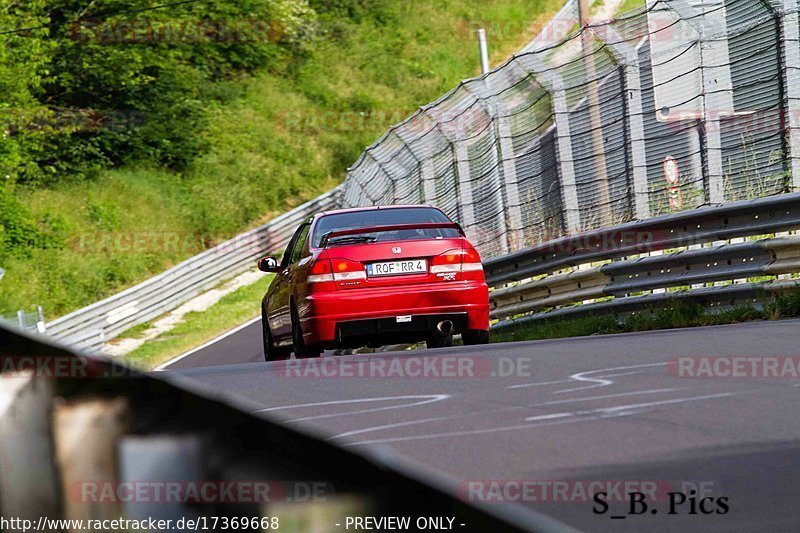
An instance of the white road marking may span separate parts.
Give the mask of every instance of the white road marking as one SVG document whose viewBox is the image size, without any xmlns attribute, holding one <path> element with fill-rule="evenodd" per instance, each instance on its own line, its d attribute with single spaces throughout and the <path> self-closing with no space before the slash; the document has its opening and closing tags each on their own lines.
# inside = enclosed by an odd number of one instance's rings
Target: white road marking
<svg viewBox="0 0 800 533">
<path fill-rule="evenodd" d="M 398 400 L 411 399 L 423 399 L 419 401 L 397 405 L 352 411 L 311 416 L 287 420 L 283 422 L 294 422 L 334 417 L 355 414 L 360 414 L 411 407 L 428 404 L 444 400 L 451 396 L 443 393 L 439 395 L 421 395 L 367 398 L 347 400 L 339 400 L 324 402 L 318 402 L 303 404 L 297 404 L 273 407 L 263 409 L 255 411 L 256 413 L 280 410 L 287 410 L 299 408 L 349 404 Z"/>
<path fill-rule="evenodd" d="M 448 420 L 453 418 L 451 415 L 446 417 L 437 417 L 425 419 L 409 421 L 365 428 L 342 433 L 329 438 L 329 440 L 346 437 L 358 434 L 395 428 L 426 423 L 435 421 Z"/>
<path fill-rule="evenodd" d="M 541 382 L 521 384 L 507 386 L 506 389 L 513 389 L 530 387 L 550 385 L 556 384 L 569 383 L 572 381 L 570 380 L 559 380 L 555 381 Z"/>
<path fill-rule="evenodd" d="M 646 394 L 654 394 L 678 391 L 685 389 L 673 388 L 656 389 L 598 396 L 582 398 L 552 401 L 534 404 L 527 406 L 515 406 L 494 412 L 512 411 L 536 407 L 568 403 L 588 401 Z M 420 425 L 431 422 L 446 420 L 452 420 L 454 416 L 446 416 L 423 419 L 368 427 L 343 433 L 330 437 L 330 440 L 347 437 L 359 434 L 403 427 Z M 565 414 L 553 414 L 528 418 L 529 422 L 534 419 L 543 420 L 558 418 L 565 416 Z M 473 413 L 473 415 L 482 416 L 487 413 Z"/>
<path fill-rule="evenodd" d="M 612 385 L 614 381 L 602 377 L 602 374 L 611 371 L 663 366 L 667 365 L 672 363 L 664 362 L 666 363 L 658 363 L 639 365 L 634 365 L 595 370 L 578 373 L 571 375 L 570 379 L 574 381 L 592 383 L 587 386 L 560 390 L 555 392 L 555 394 L 560 394 L 584 390 Z M 589 377 L 596 374 L 601 374 L 599 377 Z M 617 376 L 626 374 L 615 374 Z M 615 377 L 613 375 L 606 377 Z"/>
<path fill-rule="evenodd" d="M 576 411 L 565 414 L 568 416 L 590 416 L 596 414 L 616 413 L 636 410 L 651 407 L 696 401 L 733 396 L 737 393 L 722 393 L 718 394 L 681 398 L 651 402 L 599 408 L 581 411 Z M 539 419 L 539 417 L 529 417 L 525 421 L 534 421 Z"/>
<path fill-rule="evenodd" d="M 682 403 L 710 399 L 729 397 L 735 396 L 738 393 L 722 393 L 710 395 L 661 401 L 611 407 L 598 409 L 600 411 L 613 413 L 626 410 L 660 406 L 669 404 Z"/>
<path fill-rule="evenodd" d="M 541 415 L 527 418 L 524 420 L 529 421 L 534 421 L 554 419 L 560 418 L 571 417 L 575 413 L 567 412 L 565 413 L 557 413 L 545 415 Z"/>
<path fill-rule="evenodd" d="M 498 432 L 518 430 L 546 426 L 580 422 L 583 419 L 571 418 L 539 423 L 514 425 L 483 429 L 454 431 L 435 434 L 421 435 L 380 439 L 364 441 L 342 443 L 343 446 L 350 446 L 370 444 L 382 444 L 398 442 L 421 440 L 444 437 L 454 437 L 472 435 L 496 433 Z"/>
<path fill-rule="evenodd" d="M 568 389 L 564 391 L 557 391 L 558 393 L 591 388 L 598 386 L 606 386 L 612 384 L 613 380 L 603 379 L 599 379 L 601 376 L 605 378 L 636 374 L 642 372 L 627 372 L 604 375 L 604 374 L 596 378 L 587 378 L 585 375 L 603 373 L 611 371 L 658 366 L 663 366 L 673 364 L 673 362 L 665 362 L 659 363 L 608 368 L 584 372 L 572 375 L 569 379 L 510 385 L 505 388 L 510 390 L 531 387 L 571 383 L 578 381 L 589 381 L 597 384 L 589 387 L 583 387 L 575 389 Z"/>
<path fill-rule="evenodd" d="M 172 359 L 156 367 L 153 371 L 163 371 L 173 364 L 224 339 L 261 320 L 261 317 L 259 316 L 233 329 L 228 331 L 217 337 Z"/>
<path fill-rule="evenodd" d="M 482 429 L 456 431 L 403 437 L 399 437 L 342 443 L 346 446 L 373 444 L 383 444 L 430 439 L 497 433 L 507 431 L 523 430 L 538 427 L 575 423 L 597 420 L 592 411 L 585 411 L 583 416 L 561 416 L 550 421 L 542 420 L 535 423 L 531 423 Z M 602 413 L 604 419 L 627 416 L 634 414 L 628 411 L 635 406 L 643 408 L 649 404 L 634 404 L 630 406 L 619 406 L 619 408 L 606 408 Z M 736 393 L 719 394 L 680 399 L 678 400 L 685 402 L 734 396 Z M 662 404 L 662 402 L 651 402 L 655 404 Z"/>
<path fill-rule="evenodd" d="M 649 394 L 654 394 L 684 390 L 680 388 L 666 388 L 664 389 L 653 389 L 641 391 L 637 391 L 588 397 L 558 400 L 532 404 L 531 407 L 536 407 L 581 402 L 629 396 Z"/>
</svg>

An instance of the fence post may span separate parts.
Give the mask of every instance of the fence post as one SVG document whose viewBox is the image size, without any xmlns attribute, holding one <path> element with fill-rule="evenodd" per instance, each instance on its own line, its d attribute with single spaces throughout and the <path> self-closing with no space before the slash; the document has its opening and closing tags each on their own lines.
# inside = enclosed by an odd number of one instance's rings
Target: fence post
<svg viewBox="0 0 800 533">
<path fill-rule="evenodd" d="M 423 191 L 424 203 L 432 205 L 435 205 L 437 200 L 435 178 L 435 173 L 432 159 L 426 159 L 420 163 L 420 174 L 423 187 Z"/>
<path fill-rule="evenodd" d="M 474 207 L 472 191 L 472 185 L 470 179 L 469 159 L 466 144 L 458 139 L 458 135 L 448 135 L 437 117 L 431 114 L 429 109 L 425 108 L 423 112 L 436 123 L 437 127 L 442 135 L 449 141 L 453 155 L 456 179 L 457 181 L 456 185 L 459 202 L 459 207 L 461 218 L 460 222 L 465 230 L 474 226 L 475 222 Z"/>
<path fill-rule="evenodd" d="M 427 189 L 429 179 L 433 179 L 432 168 L 426 168 L 425 161 L 419 156 L 412 147 L 415 141 L 407 136 L 405 127 L 410 121 L 410 119 L 392 128 L 399 139 L 404 143 L 405 147 L 413 158 L 419 171 L 418 198 L 418 202 L 433 204 L 435 203 L 435 195 L 431 198 Z M 409 179 L 411 174 L 408 171 L 404 179 Z"/>
<path fill-rule="evenodd" d="M 624 93 L 626 97 L 625 112 L 626 128 L 630 142 L 631 170 L 631 179 L 633 186 L 633 205 L 635 216 L 639 221 L 650 217 L 649 197 L 646 160 L 646 144 L 644 128 L 641 81 L 641 73 L 637 50 L 620 36 L 611 25 L 606 25 L 601 28 L 594 29 L 593 33 L 602 41 L 607 44 L 622 66 L 624 74 Z"/>
<path fill-rule="evenodd" d="M 497 191 L 492 198 L 500 215 L 497 221 L 501 235 L 497 240 L 500 255 L 508 253 L 510 243 L 506 217 L 506 204 L 503 192 L 505 185 L 501 173 L 502 154 L 500 150 L 500 143 L 498 131 L 498 119 L 500 115 L 498 107 L 492 99 L 492 91 L 488 78 L 483 86 L 487 91 L 487 95 L 481 95 L 470 89 L 469 85 L 464 85 L 465 89 L 476 98 L 486 114 L 490 123 L 486 130 L 486 134 L 492 136 L 491 142 L 493 149 L 488 151 L 491 168 L 489 175 L 493 189 Z"/>
<path fill-rule="evenodd" d="M 519 64 L 535 75 L 544 87 L 548 89 L 551 95 L 555 124 L 556 141 L 559 159 L 558 164 L 567 233 L 579 233 L 581 225 L 571 140 L 569 113 L 565 88 L 562 77 L 532 53 L 528 53 L 517 57 Z"/>
<path fill-rule="evenodd" d="M 702 79 L 703 105 L 703 133 L 707 164 L 707 178 L 708 182 L 707 199 L 712 205 L 725 202 L 724 177 L 722 158 L 721 129 L 721 117 L 733 113 L 733 102 L 732 85 L 725 15 L 718 7 L 703 6 L 698 11 L 684 0 L 667 0 L 666 4 L 682 19 L 697 32 Z"/>
<path fill-rule="evenodd" d="M 523 221 L 516 168 L 515 153 L 512 140 L 513 134 L 509 116 L 497 116 L 498 154 L 502 165 L 503 177 L 503 185 L 505 189 L 505 206 L 509 213 L 506 228 L 508 236 L 507 240 L 510 250 L 515 250 L 523 242 Z"/>
<path fill-rule="evenodd" d="M 784 0 L 782 22 L 782 33 L 783 69 L 785 76 L 786 119 L 788 152 L 787 156 L 792 179 L 792 191 L 800 191 L 800 31 L 797 0 Z"/>
</svg>

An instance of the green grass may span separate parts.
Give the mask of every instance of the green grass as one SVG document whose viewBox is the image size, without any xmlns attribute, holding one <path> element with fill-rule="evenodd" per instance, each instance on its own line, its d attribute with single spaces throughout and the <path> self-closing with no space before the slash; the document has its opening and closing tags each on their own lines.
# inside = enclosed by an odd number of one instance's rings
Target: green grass
<svg viewBox="0 0 800 533">
<path fill-rule="evenodd" d="M 51 188 L 28 191 L 18 187 L 18 199 L 39 220 L 54 221 L 65 244 L 59 248 L 32 250 L 28 256 L 11 258 L 2 265 L 8 272 L 0 287 L 0 315 L 42 305 L 48 320 L 87 305 L 144 280 L 220 240 L 256 226 L 342 182 L 347 166 L 353 163 L 364 148 L 392 125 L 455 86 L 460 80 L 480 74 L 476 38 L 467 32 L 475 20 L 518 21 L 549 17 L 561 6 L 542 0 L 500 0 L 489 3 L 467 0 L 396 2 L 393 21 L 382 26 L 369 17 L 357 23 L 348 20 L 334 21 L 339 26 L 310 50 L 306 59 L 279 72 L 263 72 L 251 77 L 221 84 L 213 89 L 225 94 L 224 103 L 208 110 L 211 119 L 204 134 L 210 149 L 181 174 L 139 164 L 102 173 L 96 180 L 79 183 L 67 181 Z M 181 249 L 146 244 L 143 250 L 122 250 L 115 246 L 99 249 L 79 245 L 82 237 L 91 241 L 99 235 L 128 238 L 138 234 L 179 235 Z M 500 64 L 531 36 L 521 24 L 506 24 L 502 38 L 490 39 L 492 65 Z M 344 122 L 318 120 L 326 114 L 348 113 Z M 359 112 L 368 120 L 352 121 Z"/>
<path fill-rule="evenodd" d="M 138 368 L 151 369 L 168 360 L 206 342 L 260 314 L 260 302 L 270 283 L 272 276 L 267 276 L 252 284 L 241 287 L 220 299 L 220 301 L 203 312 L 191 312 L 184 317 L 184 321 L 178 324 L 171 330 L 149 341 L 123 358 L 126 362 Z M 128 330 L 124 336 L 135 336 L 136 331 Z"/>
<path fill-rule="evenodd" d="M 513 331 L 501 330 L 492 334 L 492 342 L 506 342 L 551 339 L 679 328 L 741 323 L 749 321 L 800 317 L 800 288 L 778 296 L 773 302 L 766 304 L 761 310 L 751 306 L 741 306 L 719 313 L 707 313 L 705 308 L 697 304 L 680 304 L 666 308 L 647 310 L 623 320 L 611 313 L 575 318 L 552 319 L 518 327 Z"/>
<path fill-rule="evenodd" d="M 645 0 L 624 0 L 618 9 L 615 15 L 617 17 L 621 15 L 629 12 L 633 10 L 638 9 L 644 8 L 646 4 Z"/>
<path fill-rule="evenodd" d="M 134 339 L 143 337 L 146 331 L 152 326 L 152 322 L 146 322 L 130 328 L 122 333 L 119 337 L 132 338 Z"/>
</svg>

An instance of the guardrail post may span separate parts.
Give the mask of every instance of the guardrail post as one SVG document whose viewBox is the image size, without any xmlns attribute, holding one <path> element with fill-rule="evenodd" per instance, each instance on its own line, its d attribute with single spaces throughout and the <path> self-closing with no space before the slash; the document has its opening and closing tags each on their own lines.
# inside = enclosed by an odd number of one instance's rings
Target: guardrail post
<svg viewBox="0 0 800 533">
<path fill-rule="evenodd" d="M 602 41 L 608 45 L 624 70 L 624 94 L 626 95 L 625 112 L 626 128 L 630 142 L 631 172 L 631 180 L 633 187 L 633 205 L 636 218 L 642 220 L 650 217 L 649 194 L 648 188 L 646 158 L 646 142 L 645 138 L 640 68 L 637 50 L 620 36 L 610 24 L 594 29 L 593 33 Z"/>
<path fill-rule="evenodd" d="M 556 141 L 559 159 L 558 164 L 567 233 L 574 233 L 580 231 L 581 224 L 571 141 L 569 114 L 565 86 L 561 77 L 549 66 L 544 63 L 532 53 L 517 56 L 519 64 L 535 75 L 545 88 L 550 91 L 556 130 Z"/>
<path fill-rule="evenodd" d="M 700 51 L 699 55 L 703 86 L 703 133 L 707 163 L 707 178 L 708 182 L 707 199 L 712 205 L 725 202 L 724 177 L 722 158 L 721 129 L 721 117 L 734 113 L 733 96 L 725 13 L 716 6 L 701 6 L 697 10 L 691 5 L 683 0 L 667 0 L 666 4 L 682 19 L 697 32 Z"/>
<path fill-rule="evenodd" d="M 783 69 L 785 76 L 786 120 L 788 152 L 787 156 L 792 179 L 791 186 L 793 191 L 800 191 L 800 22 L 798 14 L 798 0 L 784 0 L 782 22 L 782 35 Z"/>
</svg>

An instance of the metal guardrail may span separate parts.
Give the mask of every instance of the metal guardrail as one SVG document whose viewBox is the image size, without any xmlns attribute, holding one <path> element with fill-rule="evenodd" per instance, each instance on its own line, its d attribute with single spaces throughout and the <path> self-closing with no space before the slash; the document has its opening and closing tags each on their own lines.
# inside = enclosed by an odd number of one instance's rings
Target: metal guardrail
<svg viewBox="0 0 800 533">
<path fill-rule="evenodd" d="M 765 198 L 736 202 L 713 207 L 704 207 L 693 210 L 571 235 L 550 241 L 500 257 L 488 259 L 484 264 L 488 282 L 492 285 L 523 279 L 598 260 L 611 259 L 671 248 L 791 230 L 800 228 L 800 193 L 792 193 Z"/>
<path fill-rule="evenodd" d="M 760 298 L 799 286 L 800 280 L 780 280 L 763 283 L 743 283 L 722 287 L 695 287 L 702 284 L 800 272 L 800 237 L 768 238 L 749 242 L 727 243 L 696 249 L 684 249 L 663 255 L 649 256 L 649 252 L 745 237 L 800 229 L 800 193 L 736 203 L 627 224 L 556 240 L 533 248 L 486 261 L 485 270 L 491 287 L 492 317 L 503 319 L 546 309 L 554 310 L 513 320 L 505 320 L 494 327 L 507 327 L 520 323 L 568 315 L 577 316 L 602 311 L 629 312 L 656 305 L 663 305 L 676 300 L 693 300 L 710 306 L 733 305 L 731 298 L 741 302 Z M 639 295 L 634 294 L 659 289 L 692 286 L 689 290 Z M 559 307 L 608 297 L 612 300 L 557 309 Z M 604 264 L 580 268 L 603 261 L 611 261 Z"/>
<path fill-rule="evenodd" d="M 4 316 L 0 315 L 0 322 L 4 321 L 9 324 L 24 330 L 37 331 L 42 334 L 45 330 L 45 319 L 42 307 L 38 306 L 36 311 L 30 312 L 26 312 L 23 310 L 18 310 L 16 314 L 12 316 Z"/>
<path fill-rule="evenodd" d="M 760 307 L 765 303 L 772 300 L 782 293 L 797 289 L 800 285 L 800 280 L 793 279 L 756 283 L 747 283 L 697 288 L 691 290 L 666 292 L 616 298 L 598 302 L 566 307 L 522 316 L 497 322 L 492 327 L 493 331 L 512 329 L 530 324 L 566 318 L 572 319 L 605 314 L 613 314 L 619 317 L 653 311 L 681 303 L 690 303 L 699 305 L 710 311 L 721 311 L 740 306 Z"/>
<path fill-rule="evenodd" d="M 252 268 L 258 257 L 282 250 L 300 223 L 315 213 L 336 208 L 341 189 L 337 188 L 282 215 L 264 225 L 239 235 L 183 262 L 157 276 L 108 298 L 59 318 L 46 324 L 46 333 L 60 341 L 87 349 L 98 350 L 103 344 L 125 330 L 148 321 L 173 309 L 197 295 L 217 285 L 222 281 Z"/>
</svg>

